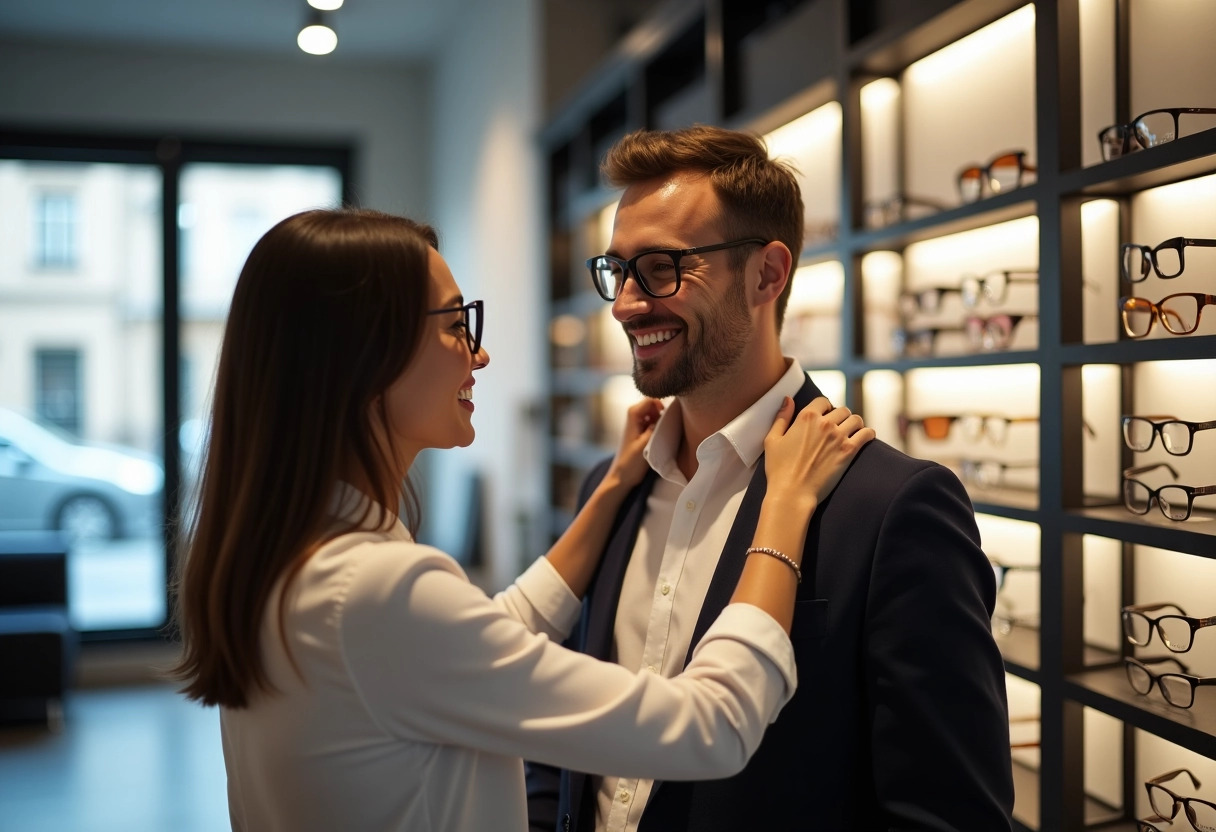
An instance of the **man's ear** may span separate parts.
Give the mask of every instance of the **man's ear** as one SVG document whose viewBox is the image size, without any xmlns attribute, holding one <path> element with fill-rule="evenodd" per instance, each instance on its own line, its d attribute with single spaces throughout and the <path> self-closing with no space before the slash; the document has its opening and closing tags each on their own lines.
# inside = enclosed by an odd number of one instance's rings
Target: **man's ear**
<svg viewBox="0 0 1216 832">
<path fill-rule="evenodd" d="M 785 288 L 789 279 L 792 262 L 792 253 L 781 241 L 774 241 L 767 244 L 760 252 L 761 257 L 758 269 L 759 281 L 752 284 L 756 290 L 756 302 L 763 304 L 777 299 Z"/>
</svg>

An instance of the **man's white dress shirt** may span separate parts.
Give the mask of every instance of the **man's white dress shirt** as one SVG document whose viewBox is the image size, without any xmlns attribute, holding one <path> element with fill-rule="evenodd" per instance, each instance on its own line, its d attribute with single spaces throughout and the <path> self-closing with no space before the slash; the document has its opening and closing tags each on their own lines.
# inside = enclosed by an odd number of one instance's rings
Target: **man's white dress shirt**
<svg viewBox="0 0 1216 832">
<path fill-rule="evenodd" d="M 509 588 L 492 599 L 470 583 L 458 564 L 442 552 L 414 542 L 399 520 L 386 529 L 366 528 L 337 537 L 316 551 L 289 586 L 283 626 L 277 613 L 281 587 L 272 594 L 259 641 L 274 693 L 256 696 L 246 709 L 220 709 L 232 828 L 254 832 L 329 830 L 526 830 L 523 757 L 567 768 L 665 778 L 722 777 L 740 769 L 796 686 L 792 647 L 781 626 L 757 607 L 735 603 L 717 620 L 688 670 L 677 681 L 635 672 L 560 647 L 579 614 L 580 604 L 545 557 L 539 559 Z M 353 522 L 367 499 L 343 486 L 335 513 Z"/>
<path fill-rule="evenodd" d="M 763 450 L 763 444 L 784 396 L 794 397 L 806 379 L 799 362 L 792 360 L 781 380 L 750 407 L 697 447 L 698 467 L 692 479 L 687 481 L 675 462 L 681 436 L 680 407 L 678 400 L 664 411 L 644 454 L 657 476 L 623 582 L 614 629 L 614 659 L 625 668 L 673 678 L 681 673 L 704 600 L 737 511 Z M 600 779 L 597 796 L 596 827 L 598 832 L 636 831 L 652 787 L 653 778 L 607 776 Z"/>
</svg>

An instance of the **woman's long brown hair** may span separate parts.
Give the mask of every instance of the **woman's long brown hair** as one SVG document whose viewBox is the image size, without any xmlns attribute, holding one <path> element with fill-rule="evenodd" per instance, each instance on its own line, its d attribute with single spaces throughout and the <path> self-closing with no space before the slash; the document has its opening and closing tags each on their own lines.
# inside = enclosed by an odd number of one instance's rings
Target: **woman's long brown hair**
<svg viewBox="0 0 1216 832">
<path fill-rule="evenodd" d="M 393 463 L 393 449 L 377 441 L 372 418 L 386 425 L 382 394 L 405 369 L 418 347 L 428 302 L 428 248 L 438 247 L 431 227 L 371 210 L 312 210 L 287 218 L 268 231 L 254 247 L 237 282 L 226 326 L 214 389 L 209 440 L 197 498 L 187 509 L 179 556 L 185 560 L 178 583 L 177 620 L 184 651 L 173 675 L 186 682 L 183 693 L 207 705 L 246 707 L 255 693 L 274 691 L 262 660 L 259 637 L 272 590 L 281 581 L 286 585 L 333 530 L 329 509 L 339 480 L 353 474 L 366 483 L 385 515 L 404 504 L 410 529 L 418 524 L 417 498 Z"/>
</svg>

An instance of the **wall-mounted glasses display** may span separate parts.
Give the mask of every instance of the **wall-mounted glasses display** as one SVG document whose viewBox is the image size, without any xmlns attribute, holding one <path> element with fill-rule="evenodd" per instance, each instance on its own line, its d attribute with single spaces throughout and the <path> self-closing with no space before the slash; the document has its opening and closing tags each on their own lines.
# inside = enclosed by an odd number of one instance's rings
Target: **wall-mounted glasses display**
<svg viewBox="0 0 1216 832">
<path fill-rule="evenodd" d="M 1129 511 L 1137 515 L 1146 515 L 1155 501 L 1163 515 L 1173 521 L 1183 521 L 1190 517 L 1194 498 L 1216 494 L 1216 485 L 1197 487 L 1187 485 L 1173 484 L 1153 489 L 1132 477 L 1161 468 L 1168 470 L 1175 480 L 1178 476 L 1177 471 L 1167 463 L 1157 463 L 1152 465 L 1130 468 L 1123 471 L 1123 503 Z"/>
<path fill-rule="evenodd" d="M 982 197 L 998 194 L 1028 184 L 1027 175 L 1037 173 L 1037 167 L 1027 161 L 1027 152 L 1022 150 L 1005 152 L 995 157 L 985 165 L 970 164 L 958 172 L 956 181 L 961 199 L 964 203 L 974 202 Z"/>
<path fill-rule="evenodd" d="M 959 294 L 964 307 L 968 309 L 975 308 L 983 299 L 995 305 L 1003 304 L 1008 294 L 1008 288 L 1011 283 L 1037 283 L 1037 271 L 1032 269 L 1019 270 L 1002 270 L 989 272 L 983 275 L 963 275 L 958 286 L 940 286 L 901 293 L 899 300 L 900 312 L 906 319 L 920 313 L 932 314 L 941 310 L 944 297 L 951 294 Z"/>
<path fill-rule="evenodd" d="M 928 357 L 934 353 L 937 336 L 943 333 L 960 333 L 964 332 L 963 328 L 958 326 L 945 326 L 941 327 L 922 327 L 914 329 L 896 328 L 892 333 L 892 347 L 897 355 L 905 357 Z"/>
<path fill-rule="evenodd" d="M 1195 432 L 1216 428 L 1216 420 L 1203 422 L 1192 422 L 1178 419 L 1169 415 L 1142 416 L 1124 415 L 1122 421 L 1124 442 L 1129 449 L 1140 452 L 1147 451 L 1152 447 L 1158 434 L 1167 453 L 1177 456 L 1184 456 L 1191 452 Z"/>
<path fill-rule="evenodd" d="M 1024 320 L 1034 320 L 1038 317 L 1032 314 L 1023 314 L 1015 315 L 1000 314 L 986 317 L 980 316 L 970 316 L 965 319 L 965 331 L 972 348 L 990 352 L 1006 349 L 1011 341 L 1016 327 Z"/>
<path fill-rule="evenodd" d="M 1207 832 L 1216 828 L 1216 803 L 1195 797 L 1184 797 L 1163 785 L 1183 774 L 1187 775 L 1194 789 L 1201 788 L 1201 783 L 1190 770 L 1182 768 L 1157 776 L 1145 782 L 1151 808 L 1161 819 L 1171 821 L 1177 816 L 1179 809 L 1183 810 L 1190 824 L 1199 832 Z"/>
<path fill-rule="evenodd" d="M 1125 668 L 1128 679 L 1135 693 L 1148 696 L 1155 684 L 1167 703 L 1180 708 L 1190 708 L 1194 702 L 1195 692 L 1198 687 L 1216 685 L 1216 677 L 1199 677 L 1190 674 L 1188 665 L 1173 657 L 1147 658 L 1138 659 L 1131 657 L 1124 657 Z M 1182 672 L 1155 673 L 1149 667 L 1163 664 L 1172 664 L 1177 666 Z"/>
<path fill-rule="evenodd" d="M 1119 304 L 1124 331 L 1130 338 L 1143 338 L 1151 332 L 1154 324 L 1159 322 L 1168 332 L 1177 335 L 1185 335 L 1195 332 L 1199 325 L 1204 307 L 1216 304 L 1216 295 L 1200 293 L 1177 293 L 1166 297 L 1156 303 L 1137 297 L 1121 297 Z"/>
<path fill-rule="evenodd" d="M 1137 646 L 1148 646 L 1155 630 L 1163 644 L 1173 653 L 1190 651 L 1196 631 L 1216 624 L 1216 616 L 1201 619 L 1188 616 L 1179 605 L 1172 603 L 1155 603 L 1122 607 L 1121 614 L 1124 633 L 1130 643 Z M 1163 609 L 1178 611 L 1154 617 L 1145 614 Z"/>
<path fill-rule="evenodd" d="M 1112 125 L 1102 129 L 1098 135 L 1104 161 L 1109 161 L 1129 154 L 1173 141 L 1180 136 L 1180 116 L 1203 115 L 1216 115 L 1216 108 L 1171 108 L 1152 110 L 1142 114 L 1126 124 Z"/>
<path fill-rule="evenodd" d="M 1021 424 L 1038 423 L 1039 419 L 1035 416 L 1015 417 L 976 414 L 954 415 L 935 415 L 913 418 L 901 412 L 898 416 L 898 424 L 900 439 L 907 440 L 911 426 L 919 426 L 925 438 L 931 440 L 945 440 L 949 435 L 953 427 L 957 425 L 962 436 L 970 442 L 978 442 L 981 437 L 986 437 L 995 444 L 1003 444 L 1007 438 L 1011 424 Z"/>
<path fill-rule="evenodd" d="M 1121 275 L 1124 280 L 1132 283 L 1144 281 L 1152 270 L 1161 279 L 1171 279 L 1180 276 L 1185 268 L 1184 248 L 1189 246 L 1198 247 L 1216 247 L 1216 239 L 1174 237 L 1166 240 L 1154 247 L 1132 243 L 1124 243 L 1121 247 Z"/>
<path fill-rule="evenodd" d="M 900 222 L 923 218 L 937 212 L 953 207 L 943 201 L 926 197 L 918 197 L 905 194 L 897 194 L 884 199 L 868 201 L 863 206 L 865 227 L 875 229 Z"/>
</svg>

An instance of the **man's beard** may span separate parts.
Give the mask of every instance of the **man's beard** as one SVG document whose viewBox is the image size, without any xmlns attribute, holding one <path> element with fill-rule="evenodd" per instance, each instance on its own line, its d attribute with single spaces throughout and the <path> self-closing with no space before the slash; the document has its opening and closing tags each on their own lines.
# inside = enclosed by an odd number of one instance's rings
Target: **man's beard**
<svg viewBox="0 0 1216 832">
<path fill-rule="evenodd" d="M 752 336 L 752 327 L 747 305 L 743 275 L 735 274 L 724 298 L 707 312 L 693 315 L 698 324 L 698 343 L 693 345 L 688 342 L 688 330 L 685 326 L 685 346 L 671 367 L 663 373 L 653 369 L 658 361 L 634 359 L 633 379 L 638 390 L 644 395 L 655 398 L 663 398 L 689 394 L 720 378 L 733 368 Z"/>
</svg>

